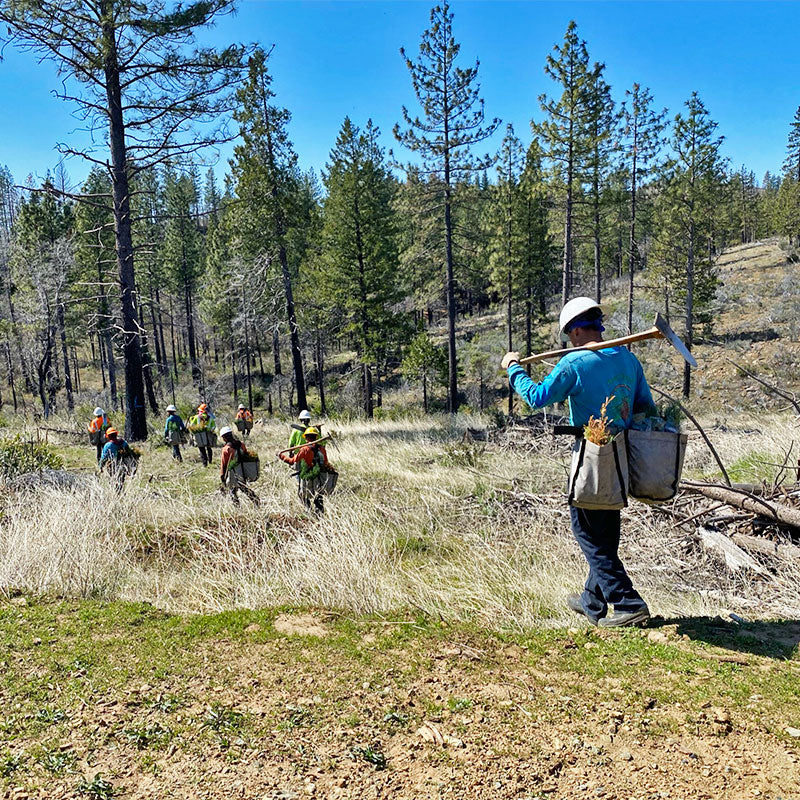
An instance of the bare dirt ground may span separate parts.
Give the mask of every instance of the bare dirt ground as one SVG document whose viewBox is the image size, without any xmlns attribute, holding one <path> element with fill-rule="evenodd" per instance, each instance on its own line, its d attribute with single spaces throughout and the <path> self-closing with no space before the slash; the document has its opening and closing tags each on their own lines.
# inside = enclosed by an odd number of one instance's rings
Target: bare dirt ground
<svg viewBox="0 0 800 800">
<path fill-rule="evenodd" d="M 104 622 L 90 636 L 103 652 L 71 660 L 61 672 L 53 666 L 73 657 L 78 625 L 56 642 L 56 627 L 45 628 L 41 642 L 9 652 L 5 665 L 17 671 L 27 698 L 2 690 L 6 732 L 16 709 L 18 731 L 5 742 L 6 753 L 27 753 L 28 768 L 6 777 L 5 799 L 94 797 L 279 800 L 294 798 L 482 798 L 518 800 L 537 798 L 772 798 L 800 798 L 800 748 L 790 732 L 798 722 L 797 689 L 800 661 L 765 655 L 759 635 L 773 648 L 777 635 L 796 645 L 800 626 L 760 627 L 742 638 L 721 621 L 669 624 L 643 631 L 609 632 L 583 628 L 538 633 L 524 641 L 435 624 L 403 620 L 358 622 L 323 612 L 282 613 L 274 619 L 253 614 L 219 623 L 205 633 L 154 612 L 109 640 Z M 86 789 L 99 772 L 115 795 Z M 53 753 L 66 755 L 67 767 L 55 775 Z M 52 722 L 56 709 L 63 709 L 64 720 Z M 725 647 L 706 644 L 716 636 Z"/>
</svg>

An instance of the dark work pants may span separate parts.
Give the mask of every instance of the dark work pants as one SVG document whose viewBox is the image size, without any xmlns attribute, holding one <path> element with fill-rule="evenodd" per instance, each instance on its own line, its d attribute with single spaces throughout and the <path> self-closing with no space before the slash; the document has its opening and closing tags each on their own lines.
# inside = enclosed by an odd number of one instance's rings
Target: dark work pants
<svg viewBox="0 0 800 800">
<path fill-rule="evenodd" d="M 182 456 L 179 444 L 173 444 L 172 447 L 173 458 L 181 463 L 182 460 Z"/>
<path fill-rule="evenodd" d="M 634 588 L 618 555 L 620 536 L 620 510 L 592 510 L 576 508 L 571 506 L 570 510 L 573 533 L 589 565 L 589 572 L 581 598 L 585 611 L 595 621 L 606 616 L 609 604 L 618 612 L 633 612 L 647 606 Z"/>
<path fill-rule="evenodd" d="M 209 446 L 203 446 L 199 448 L 202 460 L 204 467 L 212 462 L 212 448 Z"/>
<path fill-rule="evenodd" d="M 97 459 L 98 463 L 100 461 L 104 444 L 101 442 L 96 445 Z"/>
</svg>

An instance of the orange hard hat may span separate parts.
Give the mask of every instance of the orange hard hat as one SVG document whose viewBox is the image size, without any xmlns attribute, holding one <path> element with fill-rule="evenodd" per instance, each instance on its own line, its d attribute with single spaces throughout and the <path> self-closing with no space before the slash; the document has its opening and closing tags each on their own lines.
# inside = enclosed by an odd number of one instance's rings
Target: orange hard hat
<svg viewBox="0 0 800 800">
<path fill-rule="evenodd" d="M 198 407 L 198 411 L 202 412 L 207 410 L 209 406 L 205 403 L 201 403 Z"/>
<path fill-rule="evenodd" d="M 108 428 L 106 431 L 106 435 L 108 438 L 112 438 L 117 436 L 118 435 L 118 431 L 116 429 L 112 428 Z"/>
</svg>

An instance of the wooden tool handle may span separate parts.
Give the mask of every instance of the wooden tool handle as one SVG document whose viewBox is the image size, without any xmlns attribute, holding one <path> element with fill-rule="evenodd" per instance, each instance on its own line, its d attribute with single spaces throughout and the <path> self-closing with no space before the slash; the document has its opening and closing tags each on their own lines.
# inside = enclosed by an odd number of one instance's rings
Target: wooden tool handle
<svg viewBox="0 0 800 800">
<path fill-rule="evenodd" d="M 545 352 L 537 354 L 521 359 L 519 363 L 523 365 L 540 361 L 550 358 L 562 356 L 568 353 L 576 351 L 587 350 L 591 351 L 628 344 L 643 340 L 662 337 L 664 335 L 655 327 L 643 332 L 632 334 L 612 340 L 591 343 L 580 347 L 574 347 Z"/>
</svg>

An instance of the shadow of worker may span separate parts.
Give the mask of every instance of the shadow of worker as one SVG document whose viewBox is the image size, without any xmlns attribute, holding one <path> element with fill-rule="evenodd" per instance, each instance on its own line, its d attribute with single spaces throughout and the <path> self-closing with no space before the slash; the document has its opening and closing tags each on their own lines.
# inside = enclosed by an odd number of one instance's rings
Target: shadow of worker
<svg viewBox="0 0 800 800">
<path fill-rule="evenodd" d="M 736 653 L 756 655 L 781 660 L 788 660 L 800 654 L 800 620 L 778 620 L 766 621 L 728 620 L 718 617 L 682 617 L 669 619 L 657 618 L 651 619 L 649 627 L 657 630 L 669 628 L 678 636 L 701 642 Z"/>
</svg>

